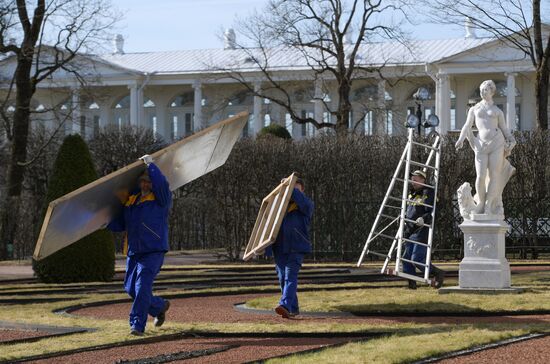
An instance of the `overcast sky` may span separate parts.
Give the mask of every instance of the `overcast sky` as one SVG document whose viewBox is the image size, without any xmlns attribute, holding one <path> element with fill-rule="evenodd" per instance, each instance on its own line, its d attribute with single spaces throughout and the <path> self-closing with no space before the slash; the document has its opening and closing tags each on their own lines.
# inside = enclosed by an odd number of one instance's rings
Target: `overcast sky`
<svg viewBox="0 0 550 364">
<path fill-rule="evenodd" d="M 245 16 L 255 8 L 262 9 L 266 0 L 116 0 L 112 2 L 124 13 L 124 19 L 120 22 L 118 31 L 125 37 L 125 52 L 140 52 L 210 48 L 216 48 L 224 46 L 218 37 L 222 29 L 231 27 L 236 15 Z M 410 28 L 413 32 L 413 36 L 418 39 L 438 39 L 462 37 L 464 33 L 463 29 L 455 27 L 446 27 L 430 25 L 424 25 Z"/>
</svg>

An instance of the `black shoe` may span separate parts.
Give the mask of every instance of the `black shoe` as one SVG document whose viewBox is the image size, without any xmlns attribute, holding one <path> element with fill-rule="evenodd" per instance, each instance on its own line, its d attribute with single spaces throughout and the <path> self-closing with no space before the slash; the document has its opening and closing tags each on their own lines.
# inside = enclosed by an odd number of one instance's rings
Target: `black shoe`
<svg viewBox="0 0 550 364">
<path fill-rule="evenodd" d="M 415 290 L 417 289 L 417 285 L 416 281 L 412 280 L 408 280 L 408 289 Z"/>
<path fill-rule="evenodd" d="M 157 327 L 161 327 L 165 321 L 166 317 L 166 313 L 170 307 L 170 301 L 166 300 L 165 301 L 165 305 L 163 309 L 154 320 L 154 326 Z"/>
<path fill-rule="evenodd" d="M 131 335 L 136 336 L 143 336 L 145 332 L 139 331 L 136 329 L 132 328 L 130 332 Z"/>
<path fill-rule="evenodd" d="M 443 285 L 443 284 L 445 277 L 445 271 L 442 270 L 438 268 L 434 270 L 434 272 L 435 274 L 433 282 L 433 287 L 437 289 L 441 288 Z"/>
<path fill-rule="evenodd" d="M 291 317 L 289 312 L 284 306 L 280 305 L 275 308 L 275 312 L 280 315 L 284 318 L 289 318 Z"/>
</svg>

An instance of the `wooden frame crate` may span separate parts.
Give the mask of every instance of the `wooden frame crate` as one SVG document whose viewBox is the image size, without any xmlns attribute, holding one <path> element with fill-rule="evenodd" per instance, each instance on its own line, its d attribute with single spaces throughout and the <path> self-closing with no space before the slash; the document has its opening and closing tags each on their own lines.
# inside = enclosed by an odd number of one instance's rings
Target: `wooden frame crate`
<svg viewBox="0 0 550 364">
<path fill-rule="evenodd" d="M 268 195 L 263 199 L 252 233 L 244 253 L 243 260 L 248 260 L 255 256 L 263 254 L 266 248 L 274 243 L 278 234 L 284 217 L 288 208 L 288 206 L 297 178 L 296 174 L 294 173 L 285 179 Z"/>
</svg>

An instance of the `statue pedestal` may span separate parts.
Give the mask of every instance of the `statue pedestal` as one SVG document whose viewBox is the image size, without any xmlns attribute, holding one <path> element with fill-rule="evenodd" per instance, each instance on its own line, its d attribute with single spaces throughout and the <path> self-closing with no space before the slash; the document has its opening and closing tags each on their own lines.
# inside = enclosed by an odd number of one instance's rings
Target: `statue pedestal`
<svg viewBox="0 0 550 364">
<path fill-rule="evenodd" d="M 505 234 L 509 227 L 504 221 L 493 215 L 491 220 L 486 214 L 482 217 L 475 215 L 473 220 L 466 220 L 459 226 L 464 233 L 464 259 L 460 262 L 459 273 L 459 286 L 440 289 L 441 293 L 461 292 L 476 293 L 520 293 L 521 289 L 510 288 L 511 277 L 509 264 L 505 256 Z"/>
</svg>

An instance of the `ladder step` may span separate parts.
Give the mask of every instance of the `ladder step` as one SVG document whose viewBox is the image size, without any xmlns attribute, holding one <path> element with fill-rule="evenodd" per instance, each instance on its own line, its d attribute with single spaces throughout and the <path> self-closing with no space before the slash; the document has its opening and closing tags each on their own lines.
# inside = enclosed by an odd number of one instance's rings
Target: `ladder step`
<svg viewBox="0 0 550 364">
<path fill-rule="evenodd" d="M 410 161 L 410 164 L 417 166 L 428 168 L 434 169 L 435 171 L 436 167 L 434 166 L 427 165 L 416 161 Z"/>
<path fill-rule="evenodd" d="M 411 220 L 406 218 L 404 218 L 404 221 L 415 224 L 416 226 L 416 222 L 415 220 Z M 422 224 L 422 227 L 427 227 L 431 229 L 432 228 L 431 224 L 427 224 L 426 223 Z"/>
<path fill-rule="evenodd" d="M 401 207 L 399 207 L 391 205 L 383 205 L 386 207 L 390 208 L 397 209 L 401 210 Z"/>
<path fill-rule="evenodd" d="M 366 254 L 372 254 L 383 258 L 387 258 L 387 254 L 384 254 L 370 250 L 366 252 L 368 253 Z"/>
<path fill-rule="evenodd" d="M 411 203 L 411 204 L 415 204 L 431 208 L 434 206 L 426 204 L 416 201 L 408 199 L 405 199 L 405 201 Z M 404 201 L 402 200 L 404 199 L 391 196 L 388 196 L 388 198 L 393 200 L 400 201 Z"/>
<path fill-rule="evenodd" d="M 392 216 L 384 214 L 379 214 L 380 216 L 388 219 L 392 219 L 392 220 L 400 217 L 398 216 Z"/>
<path fill-rule="evenodd" d="M 427 148 L 437 151 L 439 151 L 439 148 L 438 147 L 434 147 L 430 145 L 419 143 L 414 141 L 410 142 L 415 145 L 416 145 Z"/>
<path fill-rule="evenodd" d="M 380 236 L 388 239 L 395 240 L 395 237 L 394 236 L 390 236 L 382 233 L 375 233 L 376 236 Z"/>
<path fill-rule="evenodd" d="M 433 206 L 431 205 L 426 204 L 416 201 L 408 199 L 407 199 L 404 201 L 411 203 L 411 204 L 415 204 L 431 208 L 433 208 Z"/>
<path fill-rule="evenodd" d="M 396 201 L 402 202 L 403 200 L 404 199 L 392 196 L 388 196 L 389 199 Z"/>
<path fill-rule="evenodd" d="M 411 243 L 417 244 L 422 246 L 429 247 L 429 245 L 425 243 L 420 242 L 405 238 L 400 238 L 404 241 Z"/>
<path fill-rule="evenodd" d="M 393 269 L 387 269 L 385 274 L 392 275 L 393 275 L 408 279 L 417 281 L 425 283 L 431 285 L 431 281 L 430 279 L 426 280 L 423 278 L 415 275 L 411 275 L 406 273 L 401 272 L 397 272 Z"/>
<path fill-rule="evenodd" d="M 415 182 L 418 184 L 422 186 L 430 188 L 435 189 L 435 186 L 431 185 L 418 182 Z M 396 180 L 401 182 L 405 183 L 405 180 L 400 178 L 396 178 Z M 410 182 L 410 180 L 409 180 L 406 182 Z"/>
<path fill-rule="evenodd" d="M 427 264 L 418 262 L 403 258 L 400 258 L 400 260 L 413 264 L 417 265 L 421 265 L 421 266 L 425 267 L 429 266 Z"/>
</svg>

